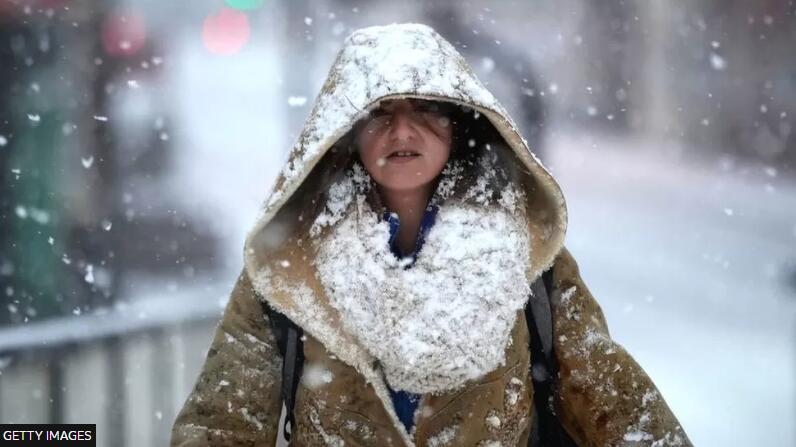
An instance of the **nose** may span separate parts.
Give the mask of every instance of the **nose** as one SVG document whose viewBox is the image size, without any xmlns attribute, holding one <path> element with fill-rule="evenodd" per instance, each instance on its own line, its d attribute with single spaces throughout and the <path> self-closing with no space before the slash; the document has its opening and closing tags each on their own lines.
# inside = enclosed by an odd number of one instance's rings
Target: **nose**
<svg viewBox="0 0 796 447">
<path fill-rule="evenodd" d="M 396 110 L 393 114 L 390 125 L 390 139 L 394 141 L 402 141 L 411 139 L 415 137 L 415 130 L 413 127 L 411 112 L 406 110 Z"/>
</svg>

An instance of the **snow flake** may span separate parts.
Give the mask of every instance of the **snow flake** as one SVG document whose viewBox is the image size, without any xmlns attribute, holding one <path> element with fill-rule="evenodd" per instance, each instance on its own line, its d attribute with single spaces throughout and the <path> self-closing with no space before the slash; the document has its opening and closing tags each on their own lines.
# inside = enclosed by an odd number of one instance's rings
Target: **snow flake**
<svg viewBox="0 0 796 447">
<path fill-rule="evenodd" d="M 492 58 L 488 57 L 484 57 L 481 64 L 484 71 L 488 73 L 493 71 L 495 67 L 495 62 Z"/>
<path fill-rule="evenodd" d="M 321 436 L 325 444 L 330 447 L 345 447 L 345 441 L 340 437 L 336 435 L 328 433 L 327 432 L 322 425 L 320 421 L 320 418 L 315 408 L 310 408 L 310 412 L 309 417 L 310 421 L 315 429 Z"/>
<path fill-rule="evenodd" d="M 10 261 L 7 259 L 3 259 L 2 265 L 1 263 L 0 266 L 0 275 L 7 276 L 11 276 L 14 272 L 14 264 Z"/>
<path fill-rule="evenodd" d="M 501 424 L 501 420 L 497 415 L 494 414 L 488 415 L 485 420 L 487 426 L 496 429 L 500 428 Z"/>
<path fill-rule="evenodd" d="M 454 440 L 459 429 L 459 425 L 452 425 L 445 428 L 433 436 L 429 437 L 427 443 L 429 447 L 442 447 L 452 445 L 453 440 Z"/>
<path fill-rule="evenodd" d="M 629 313 L 632 312 L 634 307 L 632 303 L 626 303 L 623 308 L 623 312 L 625 313 Z"/>
<path fill-rule="evenodd" d="M 33 207 L 29 207 L 28 211 L 31 218 L 36 222 L 43 225 L 49 223 L 50 219 L 50 213 L 45 210 Z"/>
<path fill-rule="evenodd" d="M 341 22 L 336 22 L 332 27 L 332 34 L 335 36 L 339 36 L 344 33 L 346 29 L 345 25 Z"/>
<path fill-rule="evenodd" d="M 67 122 L 62 125 L 61 130 L 61 131 L 64 136 L 68 136 L 72 134 L 77 127 L 74 123 Z"/>
<path fill-rule="evenodd" d="M 26 208 L 20 205 L 19 205 L 15 207 L 15 213 L 19 218 L 23 219 L 27 218 L 28 214 Z"/>
<path fill-rule="evenodd" d="M 505 394 L 505 401 L 507 406 L 512 407 L 518 403 L 523 386 L 523 382 L 517 377 L 512 377 L 508 384 L 506 385 Z"/>
<path fill-rule="evenodd" d="M 84 278 L 85 281 L 90 284 L 93 284 L 95 279 L 94 276 L 93 269 L 93 265 L 89 263 L 86 267 L 86 272 Z"/>
<path fill-rule="evenodd" d="M 87 157 L 89 158 L 85 158 L 81 157 L 81 162 L 84 168 L 89 169 L 92 165 L 94 161 L 94 157 L 92 156 Z"/>
<path fill-rule="evenodd" d="M 649 441 L 653 439 L 652 435 L 644 431 L 638 430 L 626 432 L 623 438 L 626 441 L 634 442 Z"/>
<path fill-rule="evenodd" d="M 246 421 L 256 426 L 259 431 L 263 430 L 263 424 L 253 416 L 254 415 L 249 414 L 248 409 L 244 407 L 245 408 L 240 408 L 239 410 L 245 421 Z"/>
<path fill-rule="evenodd" d="M 659 399 L 659 394 L 656 390 L 652 389 L 649 389 L 642 397 L 642 406 L 646 407 L 650 402 L 653 402 Z"/>
<path fill-rule="evenodd" d="M 718 71 L 722 71 L 727 68 L 727 64 L 726 60 L 722 57 L 715 53 L 710 53 L 710 63 L 712 68 Z"/>
<path fill-rule="evenodd" d="M 304 96 L 290 96 L 287 101 L 289 106 L 292 107 L 300 107 L 305 105 L 308 99 Z"/>
<path fill-rule="evenodd" d="M 316 389 L 333 381 L 334 375 L 331 371 L 319 364 L 309 364 L 304 367 L 301 380 L 303 384 L 310 389 Z"/>
</svg>

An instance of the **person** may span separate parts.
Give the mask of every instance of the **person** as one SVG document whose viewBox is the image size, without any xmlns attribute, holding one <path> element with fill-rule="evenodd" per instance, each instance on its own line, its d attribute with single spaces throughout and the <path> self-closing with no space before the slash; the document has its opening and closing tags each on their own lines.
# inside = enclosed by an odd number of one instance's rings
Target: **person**
<svg viewBox="0 0 796 447">
<path fill-rule="evenodd" d="M 244 264 L 194 389 L 173 425 L 172 446 L 236 446 L 275 445 L 286 387 L 290 392 L 291 445 L 456 446 L 545 445 L 539 429 L 542 414 L 554 414 L 570 446 L 636 445 L 673 446 L 692 445 L 651 379 L 623 348 L 610 338 L 603 314 L 581 278 L 575 260 L 563 245 L 567 220 L 564 196 L 552 176 L 533 156 L 505 110 L 482 85 L 456 50 L 430 27 L 418 24 L 398 24 L 360 29 L 346 39 L 299 138 L 277 180 L 244 246 Z M 531 347 L 545 334 L 527 317 L 526 308 L 548 302 L 533 286 L 545 277 L 552 320 L 551 344 L 557 369 L 549 399 L 536 399 L 545 390 L 533 388 L 549 371 L 538 370 Z M 301 330 L 300 379 L 291 391 L 283 370 L 297 358 L 281 348 L 278 327 L 285 318 Z"/>
</svg>

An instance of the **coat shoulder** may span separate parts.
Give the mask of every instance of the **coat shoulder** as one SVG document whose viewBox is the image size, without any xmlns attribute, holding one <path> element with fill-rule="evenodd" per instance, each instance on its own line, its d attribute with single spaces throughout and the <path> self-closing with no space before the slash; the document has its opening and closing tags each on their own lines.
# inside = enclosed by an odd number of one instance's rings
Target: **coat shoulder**
<svg viewBox="0 0 796 447">
<path fill-rule="evenodd" d="M 273 445 L 276 439 L 281 408 L 280 388 L 281 384 L 281 358 L 267 318 L 264 314 L 258 297 L 245 271 L 239 276 L 208 352 L 205 362 L 193 390 L 186 401 L 173 426 L 171 446 L 218 446 Z"/>
<path fill-rule="evenodd" d="M 682 427 L 648 374 L 621 345 L 611 338 L 602 309 L 584 282 L 574 257 L 566 248 L 562 248 L 554 263 L 551 299 L 553 310 L 554 348 L 559 367 L 559 381 L 556 407 L 563 425 L 569 434 L 582 446 L 625 445 L 687 446 L 691 444 Z"/>
</svg>

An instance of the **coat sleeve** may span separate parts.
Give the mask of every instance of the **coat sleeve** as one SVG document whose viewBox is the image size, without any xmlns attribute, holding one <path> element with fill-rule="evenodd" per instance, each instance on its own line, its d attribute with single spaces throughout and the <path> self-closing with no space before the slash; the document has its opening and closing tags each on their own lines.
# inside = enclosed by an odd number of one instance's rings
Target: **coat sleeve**
<svg viewBox="0 0 796 447">
<path fill-rule="evenodd" d="M 552 302 L 554 329 L 554 347 L 559 367 L 558 393 L 556 401 L 557 412 L 565 429 L 579 446 L 692 446 L 685 432 L 648 375 L 623 347 L 611 339 L 602 310 L 581 279 L 576 262 L 565 248 L 555 261 L 553 272 Z"/>
<path fill-rule="evenodd" d="M 171 447 L 235 446 L 275 445 L 281 411 L 281 399 L 280 394 L 282 361 L 268 320 L 264 313 L 245 270 L 238 279 L 208 352 L 205 363 L 194 388 L 177 417 L 172 430 Z"/>
</svg>

